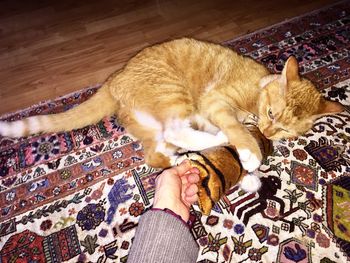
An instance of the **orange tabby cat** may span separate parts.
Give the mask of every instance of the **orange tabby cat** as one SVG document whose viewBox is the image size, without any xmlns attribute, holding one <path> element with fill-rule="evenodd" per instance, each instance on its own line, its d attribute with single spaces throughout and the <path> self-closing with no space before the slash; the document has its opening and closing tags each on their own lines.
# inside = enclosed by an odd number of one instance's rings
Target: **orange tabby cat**
<svg viewBox="0 0 350 263">
<path fill-rule="evenodd" d="M 343 111 L 341 104 L 325 100 L 311 82 L 299 76 L 297 60 L 292 56 L 288 59 L 281 75 L 270 75 L 265 67 L 249 58 L 241 56 L 228 48 L 215 44 L 184 38 L 146 48 L 131 59 L 124 68 L 110 77 L 92 98 L 69 111 L 58 114 L 32 117 L 11 123 L 0 121 L 0 134 L 7 136 L 24 136 L 32 133 L 65 131 L 79 128 L 97 122 L 106 116 L 116 114 L 119 121 L 133 135 L 143 142 L 146 162 L 153 167 L 170 167 L 170 157 L 175 154 L 178 147 L 190 150 L 199 150 L 227 142 L 237 147 L 244 168 L 249 171 L 253 171 L 259 166 L 262 157 L 258 145 L 242 123 L 252 116 L 257 116 L 259 129 L 270 139 L 277 140 L 281 138 L 298 136 L 311 128 L 314 120 L 324 114 Z"/>
</svg>

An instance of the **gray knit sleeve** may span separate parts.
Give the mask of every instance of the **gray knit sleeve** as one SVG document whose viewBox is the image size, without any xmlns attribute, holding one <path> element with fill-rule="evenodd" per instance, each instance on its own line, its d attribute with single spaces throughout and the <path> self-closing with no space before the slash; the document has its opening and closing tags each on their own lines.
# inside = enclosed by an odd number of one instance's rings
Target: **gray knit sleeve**
<svg viewBox="0 0 350 263">
<path fill-rule="evenodd" d="M 152 263 L 173 262 L 192 263 L 196 262 L 198 256 L 199 248 L 190 232 L 189 228 L 184 222 L 172 215 L 163 211 L 158 211 L 150 210 L 141 216 L 132 245 L 128 257 L 127 263 Z"/>
</svg>

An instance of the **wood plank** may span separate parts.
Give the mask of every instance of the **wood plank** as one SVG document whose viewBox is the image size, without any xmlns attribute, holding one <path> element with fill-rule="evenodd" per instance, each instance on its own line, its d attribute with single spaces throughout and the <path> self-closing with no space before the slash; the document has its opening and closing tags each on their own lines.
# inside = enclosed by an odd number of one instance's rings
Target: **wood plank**
<svg viewBox="0 0 350 263">
<path fill-rule="evenodd" d="M 0 0 L 0 114 L 24 108 L 43 100 L 51 99 L 104 81 L 111 73 L 122 68 L 126 61 L 144 47 L 170 39 L 185 36 L 217 42 L 222 42 L 307 12 L 337 2 L 330 0 L 292 0 L 288 1 L 228 0 L 147 0 L 143 1 L 133 0 L 123 0 L 47 1 L 43 0 L 27 1 Z"/>
</svg>

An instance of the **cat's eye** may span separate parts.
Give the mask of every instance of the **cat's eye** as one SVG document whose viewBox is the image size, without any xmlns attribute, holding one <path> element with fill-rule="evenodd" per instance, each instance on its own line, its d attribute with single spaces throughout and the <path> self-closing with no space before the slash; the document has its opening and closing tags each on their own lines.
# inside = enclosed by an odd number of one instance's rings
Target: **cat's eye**
<svg viewBox="0 0 350 263">
<path fill-rule="evenodd" d="M 273 116 L 272 110 L 270 107 L 268 110 L 268 116 L 272 121 L 274 118 L 274 114 Z"/>
<path fill-rule="evenodd" d="M 284 128 L 281 128 L 281 127 L 277 129 L 279 132 L 282 131 L 289 133 L 290 133 L 290 131 Z"/>
</svg>

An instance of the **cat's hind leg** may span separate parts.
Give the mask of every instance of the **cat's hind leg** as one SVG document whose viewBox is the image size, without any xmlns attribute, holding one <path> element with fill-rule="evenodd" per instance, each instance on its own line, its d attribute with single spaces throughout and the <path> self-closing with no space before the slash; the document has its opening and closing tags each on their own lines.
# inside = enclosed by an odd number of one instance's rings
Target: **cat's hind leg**
<svg viewBox="0 0 350 263">
<path fill-rule="evenodd" d="M 175 151 L 172 151 L 170 146 L 168 145 L 164 142 L 160 142 L 156 140 L 150 139 L 145 139 L 142 141 L 143 145 L 145 154 L 145 162 L 150 166 L 156 168 L 168 168 L 172 166 L 173 164 L 173 160 L 175 155 Z"/>
<path fill-rule="evenodd" d="M 134 136 L 141 141 L 144 149 L 145 159 L 146 164 L 152 167 L 157 168 L 168 168 L 173 164 L 172 161 L 173 158 L 176 153 L 177 148 L 170 144 L 165 142 L 163 137 L 163 133 L 161 124 L 152 117 L 146 113 L 140 112 L 134 112 L 135 119 L 129 117 L 127 123 L 125 123 L 128 132 L 129 132 Z M 147 125 L 144 123 L 147 122 Z"/>
</svg>

